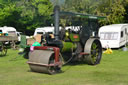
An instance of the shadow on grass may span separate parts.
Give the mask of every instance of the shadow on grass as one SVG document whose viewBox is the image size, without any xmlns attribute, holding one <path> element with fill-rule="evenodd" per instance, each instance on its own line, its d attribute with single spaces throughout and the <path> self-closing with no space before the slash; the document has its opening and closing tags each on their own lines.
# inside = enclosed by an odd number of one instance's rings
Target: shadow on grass
<svg viewBox="0 0 128 85">
<path fill-rule="evenodd" d="M 81 66 L 85 65 L 83 66 L 88 65 L 88 64 L 83 61 L 73 61 L 69 63 L 62 66 L 62 68 L 65 67 L 65 69 L 63 69 L 62 73 L 63 73 L 69 70 L 75 66 Z"/>
<path fill-rule="evenodd" d="M 9 55 L 8 54 L 4 55 L 1 55 L 0 53 L 0 57 L 8 57 Z"/>
<path fill-rule="evenodd" d="M 0 57 L 5 57 L 7 55 L 0 55 Z"/>
<path fill-rule="evenodd" d="M 17 56 L 13 58 L 8 61 L 13 61 L 24 60 L 24 58 L 20 58 L 24 56 L 22 56 Z"/>
<path fill-rule="evenodd" d="M 86 62 L 82 61 L 72 61 L 68 63 L 63 65 L 64 66 L 70 66 L 83 65 L 88 65 Z"/>
<path fill-rule="evenodd" d="M 30 70 L 27 71 L 27 72 L 39 74 L 52 75 L 56 75 L 62 73 L 64 73 L 64 71 L 62 71 L 62 70 L 53 74 L 48 73 L 38 72 Z"/>
</svg>

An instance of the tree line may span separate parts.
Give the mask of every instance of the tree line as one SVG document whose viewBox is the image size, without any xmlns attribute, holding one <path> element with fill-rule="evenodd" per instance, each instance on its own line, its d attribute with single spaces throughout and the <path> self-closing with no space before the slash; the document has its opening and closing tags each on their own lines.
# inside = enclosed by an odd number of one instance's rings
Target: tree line
<svg viewBox="0 0 128 85">
<path fill-rule="evenodd" d="M 51 16 L 51 15 L 53 12 L 54 5 L 51 2 L 51 1 L 55 3 L 58 1 L 60 1 L 61 10 L 66 11 L 76 12 L 80 13 L 97 15 L 101 16 L 105 16 L 108 18 L 99 22 L 102 25 L 120 23 L 128 23 L 128 0 L 0 0 L 0 26 L 10 26 L 14 27 L 19 31 L 20 31 L 24 32 L 28 34 L 32 32 L 36 27 L 50 26 L 52 22 L 53 24 L 53 20 Z"/>
</svg>

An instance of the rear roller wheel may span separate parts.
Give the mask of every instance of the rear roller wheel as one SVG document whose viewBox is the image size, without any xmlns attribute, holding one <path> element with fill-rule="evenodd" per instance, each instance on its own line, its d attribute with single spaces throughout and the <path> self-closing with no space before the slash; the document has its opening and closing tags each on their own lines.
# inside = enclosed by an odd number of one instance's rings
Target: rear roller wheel
<svg viewBox="0 0 128 85">
<path fill-rule="evenodd" d="M 102 56 L 102 48 L 101 44 L 99 40 L 94 38 L 90 38 L 86 43 L 86 44 L 84 49 L 85 53 L 89 53 L 89 55 L 85 55 L 85 61 L 89 64 L 94 65 L 99 64 Z"/>
</svg>

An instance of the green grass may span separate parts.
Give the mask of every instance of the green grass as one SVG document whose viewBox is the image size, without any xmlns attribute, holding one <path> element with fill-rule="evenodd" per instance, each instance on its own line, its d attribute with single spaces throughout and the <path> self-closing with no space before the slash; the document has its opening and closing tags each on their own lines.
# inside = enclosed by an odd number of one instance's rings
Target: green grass
<svg viewBox="0 0 128 85">
<path fill-rule="evenodd" d="M 7 56 L 3 57 L 0 57 L 0 85 L 128 85 L 128 52 L 124 52 L 120 50 L 114 50 L 114 53 L 112 54 L 103 54 L 103 56 L 100 64 L 95 66 L 92 66 L 84 64 L 80 64 L 71 66 L 69 65 L 62 67 L 62 71 L 63 69 L 64 73 L 62 73 L 54 75 L 43 74 L 39 73 L 31 72 L 26 62 L 27 62 L 27 60 L 17 54 L 18 51 L 12 50 L 8 50 L 8 52 Z M 16 59 L 14 58 L 17 57 Z"/>
</svg>

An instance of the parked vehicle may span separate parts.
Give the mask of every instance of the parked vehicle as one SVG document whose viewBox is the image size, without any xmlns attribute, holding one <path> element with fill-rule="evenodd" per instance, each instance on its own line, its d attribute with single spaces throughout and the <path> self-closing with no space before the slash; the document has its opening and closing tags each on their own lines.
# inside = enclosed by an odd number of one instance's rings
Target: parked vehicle
<svg viewBox="0 0 128 85">
<path fill-rule="evenodd" d="M 22 32 L 16 32 L 16 33 L 18 37 L 18 42 L 22 41 L 21 40 L 21 36 Z"/>
<path fill-rule="evenodd" d="M 8 33 L 8 36 L 16 36 L 17 35 L 16 32 L 17 32 L 15 28 L 14 27 L 10 27 L 4 26 L 5 27 L 0 27 L 0 32 L 3 33 Z"/>
<path fill-rule="evenodd" d="M 46 34 L 44 33 L 49 32 L 54 33 L 54 27 L 50 26 L 52 27 L 44 27 L 36 28 L 34 34 L 34 36 L 38 34 Z"/>
<path fill-rule="evenodd" d="M 0 27 L 0 56 L 5 56 L 7 53 L 7 46 L 9 46 L 13 48 L 14 50 L 16 48 L 16 44 L 18 41 L 17 32 L 15 28 L 14 27 L 10 27 L 4 26 L 5 27 Z"/>
<path fill-rule="evenodd" d="M 99 30 L 99 35 L 101 43 L 103 48 L 108 48 L 106 47 L 113 48 L 120 48 L 120 47 L 125 45 L 128 41 L 128 24 L 111 24 L 113 25 L 102 26 Z"/>
</svg>

